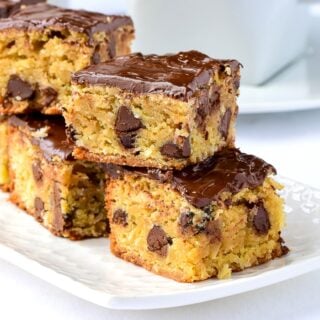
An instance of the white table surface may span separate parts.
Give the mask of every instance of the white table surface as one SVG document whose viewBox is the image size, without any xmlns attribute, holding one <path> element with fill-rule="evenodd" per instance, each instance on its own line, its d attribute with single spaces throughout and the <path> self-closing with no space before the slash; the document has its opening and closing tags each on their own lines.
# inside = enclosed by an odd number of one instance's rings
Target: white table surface
<svg viewBox="0 0 320 320">
<path fill-rule="evenodd" d="M 28 274 L 23 271 L 0 260 L 0 319 L 10 320 L 15 319 L 78 319 L 140 319 L 191 319 L 195 318 L 204 319 L 281 319 L 320 319 L 320 270 L 300 277 L 261 289 L 247 293 L 210 302 L 191 306 L 164 310 L 146 311 L 113 311 L 99 307 L 68 294 Z M 308 184 L 320 188 L 320 110 L 289 113 L 239 116 L 238 125 L 238 145 L 243 151 L 257 154 L 275 165 L 279 173 Z"/>
</svg>

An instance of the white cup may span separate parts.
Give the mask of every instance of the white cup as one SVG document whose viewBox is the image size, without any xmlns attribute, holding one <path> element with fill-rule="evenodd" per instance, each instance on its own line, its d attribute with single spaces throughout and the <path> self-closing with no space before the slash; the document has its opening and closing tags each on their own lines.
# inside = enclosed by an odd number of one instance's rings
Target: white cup
<svg viewBox="0 0 320 320">
<path fill-rule="evenodd" d="M 306 5 L 301 3 L 297 0 L 128 0 L 128 10 L 134 21 L 136 30 L 136 39 L 133 46 L 133 51 L 141 51 L 145 53 L 155 53 L 159 54 L 184 50 L 196 49 L 216 58 L 234 58 L 239 60 L 244 66 L 242 82 L 255 85 L 263 83 L 284 67 L 301 55 L 305 52 L 308 26 L 308 14 Z"/>
</svg>

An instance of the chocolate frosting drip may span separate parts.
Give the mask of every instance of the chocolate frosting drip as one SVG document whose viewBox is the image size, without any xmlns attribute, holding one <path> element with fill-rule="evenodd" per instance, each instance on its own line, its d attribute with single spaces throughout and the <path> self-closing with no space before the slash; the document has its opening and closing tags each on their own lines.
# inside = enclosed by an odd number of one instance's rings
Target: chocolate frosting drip
<svg viewBox="0 0 320 320">
<path fill-rule="evenodd" d="M 73 82 L 78 84 L 93 85 L 104 85 L 117 87 L 133 93 L 160 93 L 184 101 L 191 97 L 198 90 L 202 87 L 207 85 L 213 73 L 226 65 L 230 66 L 233 72 L 237 71 L 240 65 L 236 60 L 217 60 L 209 58 L 208 56 L 197 51 L 189 51 L 187 52 L 181 52 L 177 54 L 160 56 L 156 55 L 144 55 L 137 53 L 126 56 L 118 57 L 110 61 L 91 66 L 83 70 L 76 72 L 73 76 Z"/>
<path fill-rule="evenodd" d="M 220 201 L 222 193 L 227 192 L 235 194 L 245 188 L 255 188 L 261 185 L 269 174 L 276 174 L 275 168 L 260 158 L 240 152 L 238 149 L 227 149 L 217 153 L 203 162 L 196 165 L 187 167 L 181 171 L 172 171 L 164 172 L 160 170 L 152 169 L 133 169 L 136 173 L 149 176 L 151 178 L 159 180 L 162 182 L 170 182 L 176 190 L 180 192 L 191 204 L 198 208 L 203 208 L 209 205 L 214 201 Z"/>
<path fill-rule="evenodd" d="M 39 147 L 48 161 L 52 160 L 54 157 L 58 157 L 63 160 L 73 160 L 72 154 L 73 146 L 67 139 L 64 120 L 60 117 L 54 116 L 47 117 L 40 115 L 33 115 L 31 116 L 20 116 L 22 117 L 14 116 L 10 117 L 8 121 L 10 125 L 19 128 L 23 132 L 29 133 L 31 136 L 31 142 Z M 41 129 L 45 130 L 42 138 L 36 131 Z"/>
<path fill-rule="evenodd" d="M 123 25 L 132 25 L 132 21 L 130 17 L 126 16 L 121 16 L 111 15 L 107 16 L 99 13 L 95 13 L 81 10 L 73 10 L 61 8 L 43 3 L 33 6 L 29 6 L 16 12 L 10 19 L 4 19 L 0 21 L 0 30 L 12 28 L 21 29 L 42 29 L 54 26 L 60 29 L 69 29 L 76 32 L 87 33 L 90 37 L 97 32 L 111 32 Z"/>
</svg>

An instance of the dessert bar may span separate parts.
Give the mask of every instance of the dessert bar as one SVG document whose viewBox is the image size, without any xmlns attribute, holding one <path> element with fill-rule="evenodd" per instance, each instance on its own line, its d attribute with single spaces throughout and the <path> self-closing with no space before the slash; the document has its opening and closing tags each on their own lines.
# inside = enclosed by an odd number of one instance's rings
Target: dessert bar
<svg viewBox="0 0 320 320">
<path fill-rule="evenodd" d="M 60 8 L 44 3 L 26 7 L 18 11 L 7 19 L 0 19 L 0 113 L 8 115 L 30 113 L 35 111 L 47 114 L 61 114 L 61 108 L 63 101 L 70 89 L 70 83 L 71 73 L 92 64 L 107 60 L 116 56 L 129 53 L 131 41 L 133 37 L 133 27 L 131 19 L 126 16 L 120 16 L 106 15 L 78 10 L 72 10 Z"/>
<path fill-rule="evenodd" d="M 181 171 L 165 171 L 157 169 L 123 168 L 113 165 L 104 165 L 111 180 L 106 189 L 106 201 L 111 230 L 110 237 L 112 253 L 126 260 L 132 262 L 158 274 L 183 282 L 192 282 L 213 277 L 224 278 L 230 277 L 232 271 L 239 271 L 265 262 L 285 254 L 288 250 L 283 244 L 280 235 L 284 222 L 283 201 L 276 192 L 282 187 L 269 176 L 276 172 L 273 167 L 257 157 L 243 153 L 236 149 L 229 149 L 218 152 L 215 156 L 194 166 L 190 166 Z"/>
<path fill-rule="evenodd" d="M 196 51 L 191 51 L 165 56 L 135 54 L 116 58 L 108 62 L 92 66 L 75 73 L 72 78 L 72 97 L 66 105 L 63 113 L 69 128 L 69 135 L 76 145 L 75 154 L 76 158 L 133 166 L 181 169 L 189 164 L 196 163 L 205 159 L 224 147 L 230 147 L 234 145 L 235 130 L 234 126 L 238 110 L 236 99 L 238 94 L 240 64 L 234 60 L 216 60 Z"/>
</svg>

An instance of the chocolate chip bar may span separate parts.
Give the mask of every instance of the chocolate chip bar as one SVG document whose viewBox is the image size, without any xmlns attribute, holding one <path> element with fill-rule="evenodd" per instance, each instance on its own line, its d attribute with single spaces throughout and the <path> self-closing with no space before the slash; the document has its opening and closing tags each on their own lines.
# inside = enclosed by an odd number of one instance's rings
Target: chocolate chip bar
<svg viewBox="0 0 320 320">
<path fill-rule="evenodd" d="M 20 9 L 25 7 L 29 5 L 32 5 L 44 2 L 46 2 L 46 0 L 10 0 L 6 1 L 0 1 L 0 18 L 7 18 L 15 13 Z"/>
<path fill-rule="evenodd" d="M 7 191 L 9 190 L 9 186 L 10 178 L 9 180 L 8 161 L 8 137 L 7 122 L 6 118 L 1 118 L 0 116 L 0 187 L 3 191 Z"/>
<path fill-rule="evenodd" d="M 219 152 L 214 156 L 199 164 L 185 168 L 181 171 L 122 167 L 106 164 L 106 169 L 111 180 L 106 189 L 106 200 L 111 229 L 110 239 L 112 252 L 125 260 L 132 262 L 158 274 L 183 282 L 192 282 L 213 277 L 228 278 L 233 271 L 239 271 L 265 262 L 285 254 L 288 250 L 283 244 L 280 233 L 284 223 L 283 201 L 276 192 L 282 187 L 269 176 L 276 172 L 273 167 L 257 157 L 243 153 L 236 149 L 227 149 Z"/>
<path fill-rule="evenodd" d="M 97 164 L 74 160 L 72 156 L 72 147 L 66 139 L 64 122 L 62 118 L 53 117 L 34 116 L 21 117 L 13 116 L 8 119 L 9 149 L 9 169 L 12 187 L 11 200 L 34 217 L 55 235 L 69 238 L 75 240 L 86 238 L 106 236 L 108 228 L 107 218 L 104 208 L 104 194 L 105 176 L 103 171 Z"/>
<path fill-rule="evenodd" d="M 25 7 L 6 19 L 0 20 L 0 113 L 9 115 L 36 112 L 47 114 L 61 114 L 61 108 L 63 101 L 70 89 L 70 81 L 72 72 L 82 69 L 90 64 L 108 60 L 118 55 L 130 53 L 130 45 L 133 38 L 133 27 L 131 19 L 126 16 L 116 16 L 82 11 L 64 9 L 43 3 Z"/>
<path fill-rule="evenodd" d="M 196 51 L 191 51 L 165 56 L 134 54 L 117 58 L 107 62 L 92 66 L 75 73 L 72 78 L 72 96 L 63 113 L 69 128 L 69 136 L 76 143 L 75 156 L 80 159 L 86 159 L 102 162 L 110 162 L 122 165 L 163 168 L 181 168 L 205 159 L 224 147 L 233 147 L 235 132 L 234 125 L 238 110 L 236 99 L 238 93 L 240 64 L 234 60 L 216 60 Z"/>
</svg>

